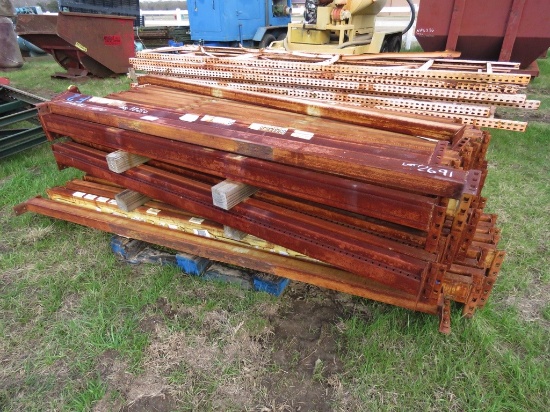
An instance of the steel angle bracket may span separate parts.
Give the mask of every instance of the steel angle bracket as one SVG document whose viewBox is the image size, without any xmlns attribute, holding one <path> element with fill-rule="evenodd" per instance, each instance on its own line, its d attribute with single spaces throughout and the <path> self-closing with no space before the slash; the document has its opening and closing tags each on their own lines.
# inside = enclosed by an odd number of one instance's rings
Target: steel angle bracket
<svg viewBox="0 0 550 412">
<path fill-rule="evenodd" d="M 425 250 L 429 252 L 437 252 L 439 241 L 441 236 L 441 232 L 443 228 L 446 215 L 445 212 L 446 208 L 442 206 L 435 206 L 432 217 L 430 226 L 427 234 L 425 246 Z"/>
<path fill-rule="evenodd" d="M 421 301 L 433 304 L 437 304 L 439 301 L 443 286 L 443 279 L 447 269 L 447 265 L 436 263 L 432 263 L 426 273 L 423 277 L 423 281 L 420 290 L 420 292 L 417 298 L 417 302 Z"/>
<path fill-rule="evenodd" d="M 462 316 L 466 318 L 472 318 L 475 311 L 480 305 L 483 292 L 483 287 L 484 279 L 482 279 L 482 276 L 477 275 L 473 275 L 473 283 L 472 288 L 464 305 L 462 313 Z"/>
<path fill-rule="evenodd" d="M 454 214 L 454 217 L 450 233 L 448 237 L 442 262 L 446 264 L 451 264 L 456 257 L 461 244 L 460 242 L 463 236 L 463 233 L 466 229 L 468 219 L 471 205 L 475 197 L 473 194 L 463 194 L 458 204 Z M 468 179 L 472 178 L 469 174 Z"/>
<path fill-rule="evenodd" d="M 489 270 L 488 270 L 486 278 L 484 280 L 478 306 L 480 308 L 484 307 L 487 301 L 487 297 L 488 297 L 495 283 L 499 273 L 501 266 L 506 254 L 504 251 L 498 251 Z"/>
<path fill-rule="evenodd" d="M 44 121 L 43 116 L 50 114 L 51 112 L 49 105 L 47 103 L 45 104 L 39 104 L 37 107 L 38 112 L 38 116 L 42 124 L 45 125 L 44 130 L 44 132 L 48 141 L 53 142 L 60 138 L 65 137 L 61 134 L 50 131 Z"/>
<path fill-rule="evenodd" d="M 466 181 L 464 187 L 463 194 L 462 192 L 463 197 L 466 195 L 480 196 L 481 189 L 483 182 L 483 172 L 479 170 L 470 170 L 467 172 Z"/>
<path fill-rule="evenodd" d="M 446 151 L 451 148 L 449 142 L 444 140 L 439 140 L 436 144 L 434 151 L 430 157 L 429 162 L 427 162 L 431 165 L 442 165 L 442 160 L 444 156 Z"/>
<path fill-rule="evenodd" d="M 457 258 L 464 258 L 475 236 L 476 230 L 477 227 L 482 214 L 482 209 L 473 209 L 470 213 L 470 218 L 468 223 L 465 229 L 462 234 L 460 242 L 460 247 L 458 253 Z"/>
<path fill-rule="evenodd" d="M 444 296 L 443 291 L 440 295 L 440 301 L 438 306 L 439 316 L 439 332 L 446 334 L 451 334 L 451 317 L 450 298 Z"/>
</svg>

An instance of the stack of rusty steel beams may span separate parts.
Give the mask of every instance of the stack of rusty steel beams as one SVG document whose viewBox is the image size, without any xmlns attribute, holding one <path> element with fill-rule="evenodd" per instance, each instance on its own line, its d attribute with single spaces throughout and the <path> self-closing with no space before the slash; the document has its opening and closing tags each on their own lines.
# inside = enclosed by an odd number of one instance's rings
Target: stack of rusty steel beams
<svg viewBox="0 0 550 412">
<path fill-rule="evenodd" d="M 188 79 L 196 84 L 281 95 L 313 101 L 324 101 L 340 106 L 345 105 L 380 109 L 387 111 L 426 115 L 457 120 L 463 123 L 483 127 L 521 131 L 525 130 L 527 122 L 494 117 L 497 107 L 502 106 L 526 110 L 538 109 L 540 101 L 528 100 L 524 91 L 531 78 L 519 71 L 519 64 L 503 62 L 482 62 L 463 60 L 437 59 L 425 54 L 391 54 L 394 58 L 389 58 L 384 54 L 373 56 L 308 55 L 301 53 L 289 53 L 267 49 L 260 50 L 187 46 L 179 48 L 164 48 L 139 52 L 130 61 L 134 71 L 160 75 L 175 76 Z"/>
<path fill-rule="evenodd" d="M 86 172 L 86 179 L 48 190 L 50 199 L 34 198 L 16 207 L 16 213 L 31 211 L 220 261 L 440 316 L 440 331 L 450 332 L 450 301 L 464 303 L 463 315 L 469 317 L 487 302 L 505 254 L 497 248 L 499 236 L 495 215 L 483 212 L 487 200 L 480 195 L 487 173 L 486 154 L 491 135 L 475 127 L 426 117 L 404 115 L 363 108 L 338 107 L 249 92 L 224 91 L 223 98 L 211 96 L 212 90 L 169 78 L 154 76 L 141 76 L 137 87 L 105 97 L 86 96 L 73 89 L 39 106 L 39 114 L 59 167 L 74 167 Z M 129 154 L 123 163 L 111 164 L 124 153 Z M 117 196 L 129 199 L 122 208 L 117 202 Z M 143 196 L 119 195 L 127 189 Z M 225 205 L 215 204 L 221 198 Z"/>
</svg>

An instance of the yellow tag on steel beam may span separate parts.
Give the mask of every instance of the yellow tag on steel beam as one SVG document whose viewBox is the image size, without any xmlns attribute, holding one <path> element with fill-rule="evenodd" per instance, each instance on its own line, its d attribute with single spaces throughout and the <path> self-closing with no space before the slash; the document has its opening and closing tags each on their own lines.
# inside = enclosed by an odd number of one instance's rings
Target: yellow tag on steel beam
<svg viewBox="0 0 550 412">
<path fill-rule="evenodd" d="M 87 52 L 88 49 L 84 46 L 78 42 L 76 42 L 75 45 L 75 47 L 84 52 Z"/>
</svg>

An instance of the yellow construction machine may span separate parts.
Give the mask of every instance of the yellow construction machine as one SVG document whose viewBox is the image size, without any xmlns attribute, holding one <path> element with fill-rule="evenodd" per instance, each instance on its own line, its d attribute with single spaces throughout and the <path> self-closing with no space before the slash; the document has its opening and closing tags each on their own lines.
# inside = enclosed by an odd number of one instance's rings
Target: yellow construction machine
<svg viewBox="0 0 550 412">
<path fill-rule="evenodd" d="M 286 39 L 272 43 L 272 47 L 284 48 L 288 51 L 300 51 L 316 53 L 345 54 L 356 54 L 390 52 L 400 52 L 402 36 L 412 25 L 415 17 L 415 9 L 411 0 L 407 0 L 411 9 L 411 17 L 408 27 L 403 31 L 395 31 L 387 32 L 375 31 L 375 19 L 385 5 L 387 0 L 314 0 L 306 2 L 306 9 L 304 21 L 300 23 L 289 23 Z"/>
</svg>

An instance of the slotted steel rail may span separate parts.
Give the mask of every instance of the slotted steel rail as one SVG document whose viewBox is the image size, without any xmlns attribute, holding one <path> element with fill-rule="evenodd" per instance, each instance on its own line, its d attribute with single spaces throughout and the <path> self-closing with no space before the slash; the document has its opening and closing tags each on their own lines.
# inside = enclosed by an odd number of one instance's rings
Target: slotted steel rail
<svg viewBox="0 0 550 412">
<path fill-rule="evenodd" d="M 257 52 L 246 49 L 185 47 L 160 49 L 140 52 L 131 61 L 134 70 L 156 75 L 180 77 L 197 84 L 219 88 L 253 91 L 259 93 L 292 96 L 321 102 L 380 109 L 378 110 L 453 119 L 466 124 L 524 132 L 528 123 L 520 121 L 492 118 L 497 105 L 526 110 L 537 109 L 541 102 L 527 100 L 526 95 L 521 93 L 531 76 L 513 72 L 518 69 L 518 64 L 502 64 L 498 62 L 479 62 L 441 59 L 401 58 L 394 56 L 390 59 L 355 56 L 315 55 L 277 51 L 267 51 Z"/>
</svg>

